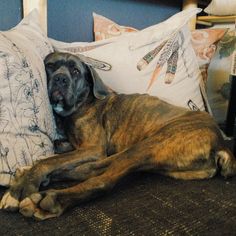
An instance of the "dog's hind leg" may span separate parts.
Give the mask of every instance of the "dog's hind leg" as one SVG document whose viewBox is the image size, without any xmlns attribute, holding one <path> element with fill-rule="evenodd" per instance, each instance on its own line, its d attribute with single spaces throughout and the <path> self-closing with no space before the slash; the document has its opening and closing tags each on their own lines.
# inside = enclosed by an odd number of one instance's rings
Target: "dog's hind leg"
<svg viewBox="0 0 236 236">
<path fill-rule="evenodd" d="M 220 170 L 220 174 L 226 178 L 229 177 L 235 176 L 236 174 L 236 162 L 235 158 L 232 154 L 228 149 L 225 149 L 218 151 L 216 155 L 218 165 Z"/>
<path fill-rule="evenodd" d="M 228 149 L 223 149 L 220 151 L 218 151 L 214 154 L 212 154 L 211 159 L 214 160 L 215 164 L 213 163 L 206 168 L 200 169 L 194 169 L 196 170 L 190 168 L 189 170 L 174 170 L 165 172 L 166 175 L 179 179 L 186 179 L 184 180 L 193 179 L 204 179 L 213 177 L 217 172 L 221 175 L 226 178 L 232 177 L 236 175 L 236 162 L 235 158 L 232 154 Z"/>
</svg>

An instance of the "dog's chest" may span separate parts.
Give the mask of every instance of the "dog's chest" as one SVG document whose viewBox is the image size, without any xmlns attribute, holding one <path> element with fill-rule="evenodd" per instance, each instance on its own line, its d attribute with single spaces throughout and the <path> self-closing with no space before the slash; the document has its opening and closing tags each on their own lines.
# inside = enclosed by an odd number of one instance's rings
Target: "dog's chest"
<svg viewBox="0 0 236 236">
<path fill-rule="evenodd" d="M 68 137 L 70 142 L 76 147 L 85 147 L 97 145 L 103 145 L 105 142 L 105 134 L 104 130 L 95 113 L 91 112 L 88 112 L 82 115 L 82 116 L 78 114 L 74 114 L 66 123 L 67 129 L 66 127 Z"/>
</svg>

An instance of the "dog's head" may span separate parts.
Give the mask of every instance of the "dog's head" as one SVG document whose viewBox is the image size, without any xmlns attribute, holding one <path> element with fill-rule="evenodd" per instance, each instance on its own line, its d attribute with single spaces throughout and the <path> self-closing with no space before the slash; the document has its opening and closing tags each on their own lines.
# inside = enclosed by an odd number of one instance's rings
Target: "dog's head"
<svg viewBox="0 0 236 236">
<path fill-rule="evenodd" d="M 67 116 L 71 114 L 77 110 L 81 105 L 85 103 L 87 99 L 93 97 L 97 99 L 104 99 L 109 93 L 108 89 L 103 83 L 94 69 L 84 63 L 80 57 L 78 56 L 67 53 L 56 52 L 48 55 L 45 59 L 45 66 L 47 75 L 48 85 L 48 93 L 51 104 L 55 112 L 59 115 L 63 116 Z"/>
</svg>

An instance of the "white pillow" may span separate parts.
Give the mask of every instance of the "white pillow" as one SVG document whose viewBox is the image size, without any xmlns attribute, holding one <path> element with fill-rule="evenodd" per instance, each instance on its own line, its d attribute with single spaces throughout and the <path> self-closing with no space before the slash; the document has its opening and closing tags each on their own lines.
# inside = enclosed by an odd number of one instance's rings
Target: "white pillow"
<svg viewBox="0 0 236 236">
<path fill-rule="evenodd" d="M 236 15 L 236 0 L 212 0 L 208 6 L 204 9 L 205 12 L 211 15 Z"/>
<path fill-rule="evenodd" d="M 205 110 L 204 104 L 199 87 L 201 76 L 198 66 L 197 60 L 191 44 L 191 35 L 187 25 L 188 20 L 194 15 L 200 11 L 199 9 L 192 9 L 183 11 L 173 16 L 167 20 L 159 24 L 150 27 L 138 32 L 135 32 L 112 38 L 91 43 L 64 43 L 53 40 L 51 41 L 56 50 L 77 53 L 81 53 L 89 57 L 87 63 L 94 66 L 104 82 L 112 89 L 120 93 L 148 93 L 156 96 L 172 104 L 196 110 Z"/>
<path fill-rule="evenodd" d="M 1 31 L 0 34 L 0 123 L 0 185 L 8 185 L 13 177 L 17 167 L 31 165 L 39 159 L 45 158 L 53 153 L 53 145 L 52 141 L 56 134 L 52 113 L 47 94 L 47 86 L 46 77 L 43 60 L 47 54 L 53 51 L 51 44 L 40 28 L 39 23 L 38 11 L 34 11 L 26 17 L 15 27 L 8 31 Z"/>
</svg>

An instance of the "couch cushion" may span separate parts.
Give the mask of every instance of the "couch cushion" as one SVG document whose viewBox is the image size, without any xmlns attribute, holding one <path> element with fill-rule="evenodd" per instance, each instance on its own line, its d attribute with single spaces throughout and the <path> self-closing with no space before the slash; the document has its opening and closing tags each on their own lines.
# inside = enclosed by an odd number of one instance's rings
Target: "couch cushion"
<svg viewBox="0 0 236 236">
<path fill-rule="evenodd" d="M 47 54 L 53 51 L 51 44 L 39 26 L 39 19 L 37 11 L 34 11 L 26 17 L 15 27 L 8 31 L 0 31 L 0 77 L 1 81 L 0 86 L 0 185 L 8 185 L 13 177 L 16 169 L 21 166 L 26 166 L 34 164 L 38 160 L 47 157 L 53 153 L 53 145 L 52 141 L 55 135 L 55 128 L 53 120 L 52 113 L 47 94 L 47 88 L 46 75 L 43 60 Z"/>
</svg>

